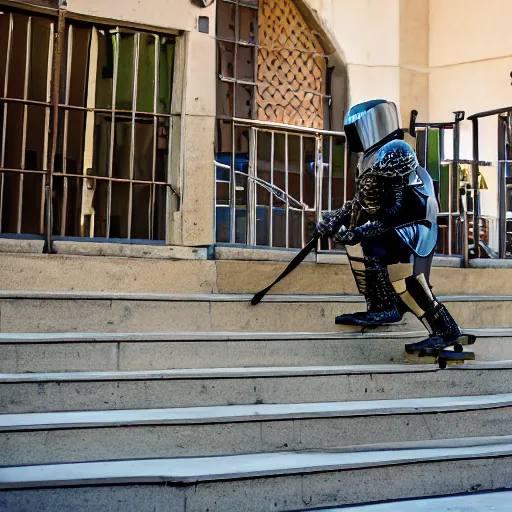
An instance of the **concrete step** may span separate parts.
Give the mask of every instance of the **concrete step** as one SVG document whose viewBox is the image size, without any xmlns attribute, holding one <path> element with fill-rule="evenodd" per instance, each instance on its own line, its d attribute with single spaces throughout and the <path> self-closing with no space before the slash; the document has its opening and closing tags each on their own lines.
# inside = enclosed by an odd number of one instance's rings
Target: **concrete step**
<svg viewBox="0 0 512 512">
<path fill-rule="evenodd" d="M 330 450 L 310 452 L 286 452 L 208 457 L 95 462 L 0 468 L 0 509 L 11 512 L 53 510 L 108 510 L 112 512 L 178 511 L 187 512 L 213 512 L 242 510 L 248 512 L 289 511 L 310 508 L 363 503 L 374 501 L 466 493 L 476 489 L 483 491 L 507 488 L 512 480 L 512 438 L 500 438 L 422 442 L 397 450 L 389 449 L 354 452 Z"/>
<path fill-rule="evenodd" d="M 236 294 L 203 294 L 181 295 L 118 293 L 0 292 L 0 332 L 114 332 L 245 331 L 303 331 L 326 332 L 334 330 L 354 333 L 355 328 L 334 326 L 334 318 L 341 313 L 348 313 L 364 309 L 363 297 L 356 295 L 271 295 L 256 307 L 249 305 L 252 295 Z M 510 313 L 512 295 L 488 296 L 480 295 L 456 296 L 441 297 L 460 325 L 469 328 L 485 328 L 512 327 L 512 317 Z M 387 328 L 394 331 L 420 328 L 421 324 L 415 317 L 407 313 L 403 323 Z"/>
<path fill-rule="evenodd" d="M 156 252 L 167 251 L 166 259 L 139 257 L 96 257 L 91 255 L 91 246 L 103 251 L 106 244 L 75 244 L 77 248 L 86 248 L 88 255 L 0 254 L 0 281 L 4 290 L 18 291 L 29 290 L 45 292 L 74 292 L 160 293 L 254 293 L 273 281 L 284 269 L 289 261 L 296 253 L 292 251 L 252 251 L 253 255 L 265 252 L 275 254 L 274 258 L 282 261 L 248 261 L 247 251 L 242 251 L 238 257 L 243 261 L 174 261 L 170 258 L 188 257 L 180 253 L 186 252 L 190 258 L 203 258 L 205 249 L 160 247 L 144 248 L 144 252 Z M 457 294 L 474 294 L 491 295 L 509 294 L 512 287 L 512 274 L 509 269 L 486 268 L 469 269 L 433 267 L 431 278 L 436 294 L 440 295 Z M 299 293 L 304 294 L 356 294 L 357 290 L 349 266 L 345 264 L 318 264 L 306 262 L 298 267 L 289 278 L 282 280 L 272 291 L 279 294 Z M 115 248 L 126 255 L 131 251 L 141 252 L 137 246 L 114 244 Z"/>
<path fill-rule="evenodd" d="M 72 371 L 123 371 L 156 370 L 178 368 L 203 368 L 269 366 L 309 366 L 341 364 L 345 365 L 399 363 L 404 362 L 404 344 L 425 338 L 426 331 L 375 331 L 366 333 L 306 332 L 213 332 L 155 333 L 64 333 L 0 334 L 0 373 L 38 373 Z M 512 328 L 497 329 L 469 329 L 465 332 L 477 334 L 478 340 L 471 348 L 480 360 L 512 360 Z"/>
<path fill-rule="evenodd" d="M 186 456 L 205 456 L 282 451 L 315 450 L 336 447 L 351 451 L 359 447 L 402 442 L 420 442 L 427 439 L 443 439 L 448 431 L 455 438 L 502 436 L 510 433 L 509 423 L 512 418 L 512 394 L 495 395 L 323 403 L 226 406 L 163 409 L 12 414 L 0 414 L 0 465 L 19 465 Z"/>
<path fill-rule="evenodd" d="M 500 512 L 509 512 L 512 495 L 512 491 L 504 491 L 500 492 L 474 493 L 460 496 L 452 496 L 446 497 L 389 502 L 351 507 L 320 509 L 324 512 L 409 512 L 413 510 L 417 512 L 481 512 L 485 511 Z"/>
<path fill-rule="evenodd" d="M 168 370 L 0 374 L 0 410 L 4 413 L 167 408 L 199 406 L 329 402 L 356 400 L 396 399 L 469 395 L 500 394 L 512 392 L 512 361 L 474 362 L 461 367 L 456 366 L 441 370 L 435 365 L 402 365 L 396 364 L 378 365 L 275 367 L 188 369 Z"/>
</svg>

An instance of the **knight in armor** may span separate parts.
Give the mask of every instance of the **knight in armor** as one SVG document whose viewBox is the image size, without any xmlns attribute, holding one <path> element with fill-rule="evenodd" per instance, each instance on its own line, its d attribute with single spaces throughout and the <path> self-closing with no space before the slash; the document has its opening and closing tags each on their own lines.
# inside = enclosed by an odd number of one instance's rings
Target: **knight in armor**
<svg viewBox="0 0 512 512">
<path fill-rule="evenodd" d="M 421 342 L 405 345 L 408 353 L 435 351 L 458 343 L 463 338 L 459 327 L 444 305 L 440 303 L 432 293 L 429 278 L 433 256 L 437 241 L 437 223 L 438 207 L 432 179 L 426 170 L 420 167 L 414 150 L 403 139 L 403 132 L 400 128 L 397 108 L 394 103 L 383 100 L 374 100 L 353 106 L 345 117 L 344 126 L 350 151 L 362 154 L 358 163 L 357 196 L 337 211 L 326 214 L 317 227 L 317 233 L 322 237 L 333 237 L 335 241 L 345 245 L 356 282 L 367 303 L 367 311 L 338 316 L 335 323 L 345 325 L 376 326 L 400 321 L 407 310 L 417 316 L 429 330 L 430 336 Z"/>
</svg>

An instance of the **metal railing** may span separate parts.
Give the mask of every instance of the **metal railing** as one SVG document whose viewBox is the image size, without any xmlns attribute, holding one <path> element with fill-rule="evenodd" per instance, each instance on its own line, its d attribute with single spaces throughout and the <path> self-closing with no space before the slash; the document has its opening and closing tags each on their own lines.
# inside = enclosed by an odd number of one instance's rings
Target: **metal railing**
<svg viewBox="0 0 512 512">
<path fill-rule="evenodd" d="M 464 201 L 465 190 L 461 185 L 460 134 L 460 124 L 463 120 L 465 113 L 461 111 L 454 112 L 454 120 L 446 122 L 436 122 L 426 123 L 416 122 L 417 111 L 412 110 L 409 132 L 416 140 L 416 149 L 420 165 L 426 169 L 433 178 L 440 207 L 438 218 L 439 231 L 437 252 L 444 255 L 461 256 L 467 260 L 467 253 L 468 243 L 467 239 L 468 223 L 466 206 Z M 452 134 L 453 148 L 453 160 L 445 159 L 444 144 L 447 133 Z"/>
<path fill-rule="evenodd" d="M 507 258 L 512 257 L 512 120 L 512 106 L 476 113 L 467 118 L 472 122 L 473 153 L 472 168 L 472 178 L 474 193 L 474 212 L 475 216 L 474 229 L 474 257 L 499 258 Z M 481 163 L 479 159 L 479 119 L 496 116 L 498 120 L 498 150 L 496 183 L 497 182 L 496 212 L 494 229 L 497 230 L 497 251 L 489 250 L 482 235 L 482 224 L 486 220 L 482 213 L 482 200 L 478 184 Z"/>
<path fill-rule="evenodd" d="M 350 179 L 347 169 L 347 151 L 344 133 L 324 130 L 319 130 L 252 120 L 234 119 L 233 131 L 248 139 L 248 152 L 235 152 L 235 135 L 231 154 L 216 154 L 214 165 L 216 175 L 215 214 L 215 230 L 218 243 L 242 244 L 252 246 L 295 248 L 303 247 L 312 235 L 316 219 L 321 217 L 323 211 L 329 211 L 340 207 L 354 193 L 355 183 Z"/>
</svg>

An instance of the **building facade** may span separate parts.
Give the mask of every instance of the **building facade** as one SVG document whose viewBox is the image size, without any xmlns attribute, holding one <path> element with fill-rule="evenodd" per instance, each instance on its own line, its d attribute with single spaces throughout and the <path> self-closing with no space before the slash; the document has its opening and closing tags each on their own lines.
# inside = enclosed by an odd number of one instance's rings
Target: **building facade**
<svg viewBox="0 0 512 512">
<path fill-rule="evenodd" d="M 449 121 L 454 110 L 474 111 L 505 106 L 511 81 L 501 76 L 509 63 L 507 45 L 493 36 L 480 44 L 456 30 L 448 30 L 448 20 L 456 17 L 481 39 L 511 6 L 498 0 L 484 13 L 478 1 L 448 3 L 434 0 L 261 0 L 154 0 L 150 6 L 137 0 L 9 0 L 2 3 L 0 51 L 1 123 L 0 232 L 7 237 L 42 237 L 60 240 L 137 243 L 195 247 L 222 244 L 287 248 L 302 247 L 321 211 L 339 207 L 354 191 L 353 163 L 346 151 L 341 121 L 348 105 L 380 96 L 398 103 L 404 126 L 408 126 L 410 110 L 417 109 L 420 121 Z M 481 167 L 488 188 L 482 191 L 484 211 L 492 217 L 496 208 L 498 127 L 485 120 L 482 156 L 494 165 Z M 449 192 L 446 254 L 458 252 L 452 241 L 453 194 Z M 439 169 L 442 160 L 452 158 L 450 136 L 437 140 Z M 467 158 L 469 123 L 461 123 L 461 158 Z M 476 23 L 485 14 L 486 29 Z"/>
</svg>

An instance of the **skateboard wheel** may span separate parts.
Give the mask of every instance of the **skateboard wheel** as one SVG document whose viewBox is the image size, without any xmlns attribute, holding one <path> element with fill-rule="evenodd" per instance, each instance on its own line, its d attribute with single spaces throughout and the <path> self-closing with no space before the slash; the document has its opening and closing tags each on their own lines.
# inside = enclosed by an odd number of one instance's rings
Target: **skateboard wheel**
<svg viewBox="0 0 512 512">
<path fill-rule="evenodd" d="M 464 349 L 462 344 L 458 343 L 456 344 L 455 344 L 453 348 L 454 352 L 458 353 L 462 353 Z"/>
<path fill-rule="evenodd" d="M 441 369 L 445 369 L 447 366 L 447 361 L 444 359 L 439 359 L 439 368 Z"/>
</svg>

